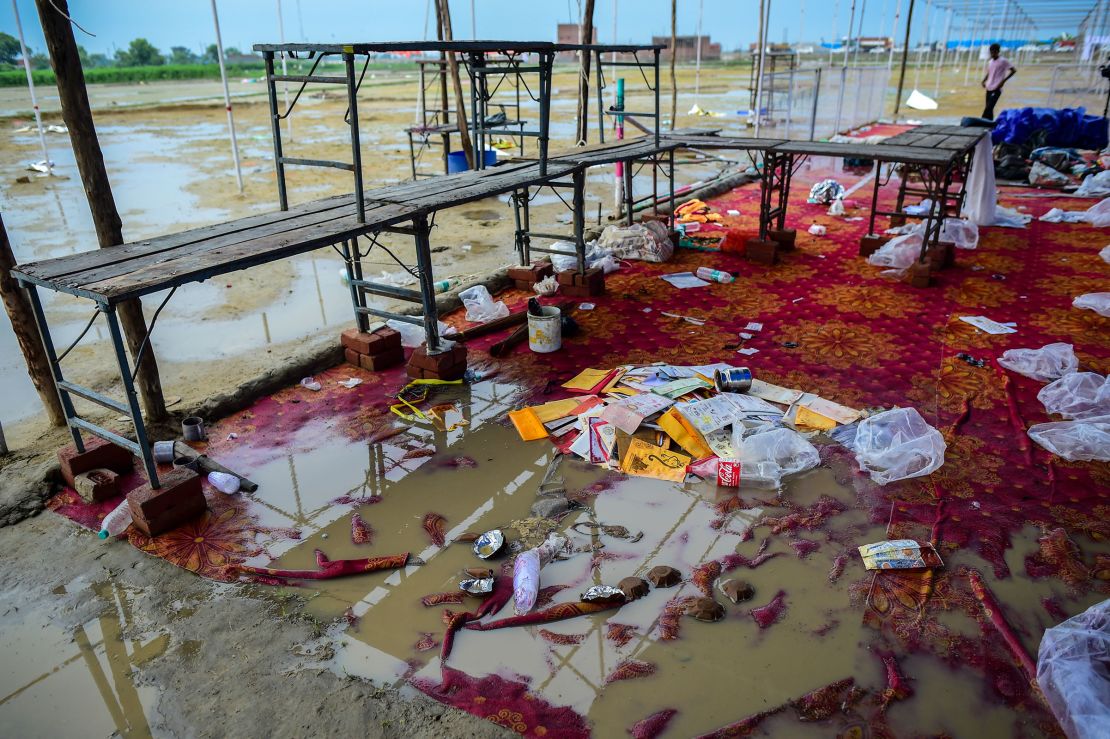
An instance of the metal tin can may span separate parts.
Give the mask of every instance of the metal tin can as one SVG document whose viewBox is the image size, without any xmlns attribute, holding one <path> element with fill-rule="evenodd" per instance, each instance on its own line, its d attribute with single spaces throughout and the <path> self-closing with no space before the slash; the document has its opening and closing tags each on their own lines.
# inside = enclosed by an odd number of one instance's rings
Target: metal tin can
<svg viewBox="0 0 1110 739">
<path fill-rule="evenodd" d="M 718 463 L 718 475 L 717 482 L 719 486 L 726 487 L 739 487 L 741 471 L 741 463 L 737 460 L 731 460 L 721 459 Z"/>
<path fill-rule="evenodd" d="M 714 373 L 714 381 L 716 389 L 720 392 L 746 393 L 751 388 L 752 382 L 752 374 L 749 368 L 745 367 L 738 367 L 725 370 L 716 370 Z"/>
</svg>

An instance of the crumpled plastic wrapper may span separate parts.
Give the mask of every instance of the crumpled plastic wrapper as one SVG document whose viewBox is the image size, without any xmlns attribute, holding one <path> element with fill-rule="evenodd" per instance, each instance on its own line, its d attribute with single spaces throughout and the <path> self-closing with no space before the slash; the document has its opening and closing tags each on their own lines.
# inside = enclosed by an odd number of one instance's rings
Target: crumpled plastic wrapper
<svg viewBox="0 0 1110 739">
<path fill-rule="evenodd" d="M 846 195 L 846 190 L 840 183 L 833 179 L 826 179 L 815 184 L 811 187 L 808 202 L 813 203 L 829 204 L 838 198 L 842 198 Z"/>
<path fill-rule="evenodd" d="M 556 278 L 552 275 L 541 280 L 533 285 L 533 290 L 537 295 L 546 296 L 554 295 L 557 291 L 559 286 Z"/>
</svg>

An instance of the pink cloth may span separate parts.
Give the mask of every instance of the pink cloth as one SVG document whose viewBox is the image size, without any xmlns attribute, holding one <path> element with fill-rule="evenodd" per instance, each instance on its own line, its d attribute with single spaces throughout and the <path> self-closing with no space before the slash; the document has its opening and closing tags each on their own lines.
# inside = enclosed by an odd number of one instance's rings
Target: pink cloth
<svg viewBox="0 0 1110 739">
<path fill-rule="evenodd" d="M 986 88 L 989 91 L 994 91 L 1000 88 L 1005 80 L 1008 73 L 1013 68 L 1009 61 L 1002 57 L 990 60 L 987 65 Z"/>
</svg>

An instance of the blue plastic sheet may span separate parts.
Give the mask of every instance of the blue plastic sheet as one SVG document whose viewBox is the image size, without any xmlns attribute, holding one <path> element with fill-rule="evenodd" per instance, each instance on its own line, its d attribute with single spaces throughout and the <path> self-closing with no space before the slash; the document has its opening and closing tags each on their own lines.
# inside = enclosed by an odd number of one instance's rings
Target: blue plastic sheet
<svg viewBox="0 0 1110 739">
<path fill-rule="evenodd" d="M 1101 150 L 1108 145 L 1107 118 L 1085 114 L 1084 107 L 1060 109 L 1035 108 L 1007 109 L 999 114 L 992 135 L 992 143 L 1025 144 L 1037 131 L 1044 131 L 1045 137 L 1039 144 L 1046 146 Z"/>
</svg>

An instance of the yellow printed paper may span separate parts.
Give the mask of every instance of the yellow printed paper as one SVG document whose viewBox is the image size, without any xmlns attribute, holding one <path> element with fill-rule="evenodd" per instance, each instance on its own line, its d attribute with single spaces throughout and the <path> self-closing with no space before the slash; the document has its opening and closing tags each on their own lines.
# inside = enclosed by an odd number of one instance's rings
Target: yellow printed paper
<svg viewBox="0 0 1110 739">
<path fill-rule="evenodd" d="M 572 415 L 574 410 L 581 404 L 581 398 L 570 398 L 562 400 L 554 401 L 531 407 L 531 409 L 541 423 L 545 423 Z"/>
<path fill-rule="evenodd" d="M 592 390 L 608 376 L 611 370 L 589 368 L 582 371 L 575 377 L 562 385 L 563 388 L 585 392 Z"/>
<path fill-rule="evenodd" d="M 805 407 L 799 406 L 797 412 L 794 423 L 796 427 L 803 427 L 823 431 L 831 430 L 837 426 L 837 422 L 834 420 L 809 409 Z"/>
<path fill-rule="evenodd" d="M 602 394 L 612 392 L 625 374 L 626 370 L 622 369 L 618 369 L 612 379 L 602 388 L 601 392 Z"/>
<path fill-rule="evenodd" d="M 648 477 L 675 482 L 682 482 L 685 478 L 687 465 L 691 462 L 691 457 L 650 444 L 642 439 L 633 437 L 622 463 L 622 470 L 629 474 Z"/>
<path fill-rule="evenodd" d="M 712 455 L 712 451 L 699 434 L 675 408 L 671 408 L 658 419 L 657 423 L 675 442 L 695 459 L 701 459 Z"/>
<path fill-rule="evenodd" d="M 509 412 L 510 419 L 524 442 L 548 437 L 548 432 L 531 407 Z"/>
</svg>

